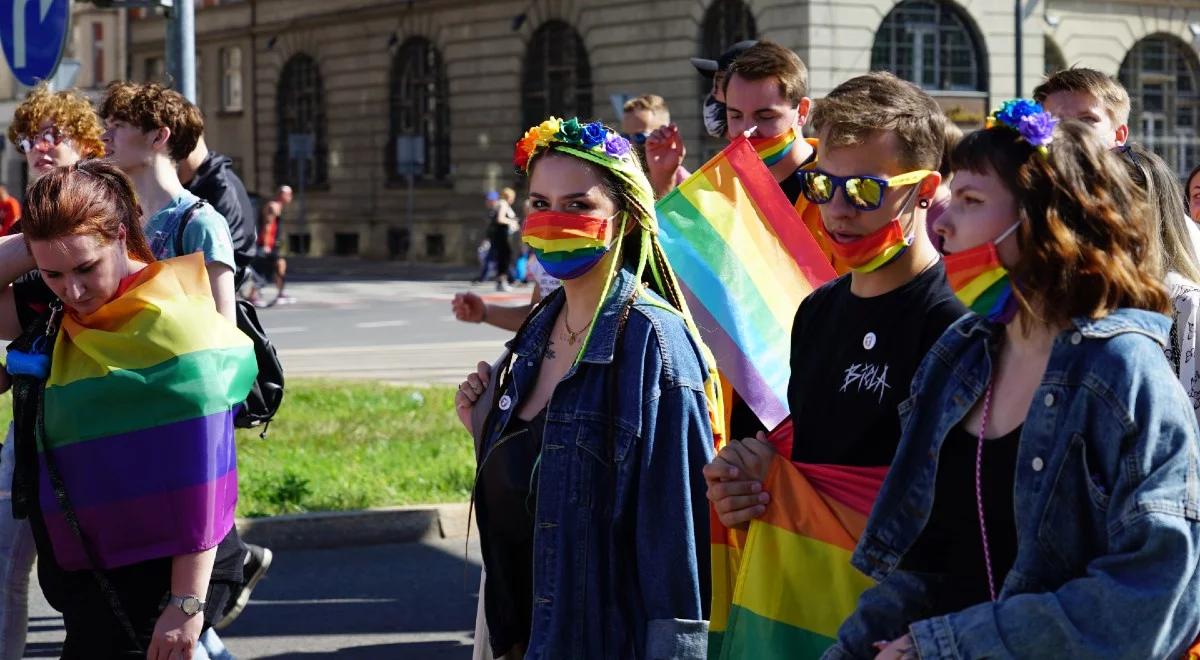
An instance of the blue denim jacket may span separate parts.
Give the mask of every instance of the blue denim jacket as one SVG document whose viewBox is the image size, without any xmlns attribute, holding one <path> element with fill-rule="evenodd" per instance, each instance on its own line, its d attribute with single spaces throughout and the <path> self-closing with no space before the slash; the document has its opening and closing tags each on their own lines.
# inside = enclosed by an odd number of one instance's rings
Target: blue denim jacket
<svg viewBox="0 0 1200 660">
<path fill-rule="evenodd" d="M 548 405 L 537 487 L 534 540 L 534 609 L 527 658 L 704 658 L 706 645 L 709 574 L 708 508 L 701 469 L 712 459 L 712 433 L 703 387 L 705 364 L 681 317 L 652 293 L 641 291 L 617 343 L 618 312 L 636 284 L 633 275 L 621 270 L 597 319 L 585 354 L 556 387 Z M 559 290 L 509 345 L 513 353 L 511 386 L 497 393 L 499 416 L 482 442 L 483 461 L 521 401 L 534 386 L 546 340 L 564 299 Z"/>
<path fill-rule="evenodd" d="M 1014 565 L 999 590 L 997 603 L 985 602 L 951 614 L 935 616 L 929 599 L 945 576 L 905 571 L 903 559 L 927 523 L 932 507 L 938 458 L 943 441 L 983 395 L 993 366 L 988 348 L 1001 329 L 970 314 L 948 329 L 923 362 L 912 382 L 913 395 L 900 406 L 903 438 L 852 562 L 879 583 L 861 596 L 857 610 L 840 628 L 838 643 L 825 658 L 873 658 L 872 642 L 911 634 L 921 658 L 1177 658 L 1200 632 L 1200 490 L 1196 416 L 1162 352 L 1171 321 L 1159 314 L 1123 308 L 1099 320 L 1078 319 L 1054 340 L 1048 365 L 1021 432 L 1014 495 L 1018 548 Z M 978 527 L 961 531 L 978 535 Z"/>
</svg>

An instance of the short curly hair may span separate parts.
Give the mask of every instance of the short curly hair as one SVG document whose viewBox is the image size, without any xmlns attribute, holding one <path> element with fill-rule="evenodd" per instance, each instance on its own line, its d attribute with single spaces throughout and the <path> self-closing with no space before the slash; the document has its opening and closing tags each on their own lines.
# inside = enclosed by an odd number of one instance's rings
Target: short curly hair
<svg viewBox="0 0 1200 660">
<path fill-rule="evenodd" d="M 106 153 L 101 139 L 102 127 L 91 103 L 84 95 L 76 90 L 51 91 L 45 82 L 31 89 L 23 102 L 16 108 L 7 133 L 8 139 L 16 147 L 22 136 L 34 136 L 43 124 L 47 119 L 77 146 L 83 158 L 100 158 Z"/>
<path fill-rule="evenodd" d="M 199 109 L 178 92 L 156 83 L 141 84 L 127 81 L 120 81 L 109 84 L 100 105 L 99 114 L 106 121 L 110 119 L 124 121 L 146 132 L 165 127 L 169 129 L 168 154 L 176 162 L 184 160 L 194 149 L 203 133 L 204 123 Z"/>
</svg>

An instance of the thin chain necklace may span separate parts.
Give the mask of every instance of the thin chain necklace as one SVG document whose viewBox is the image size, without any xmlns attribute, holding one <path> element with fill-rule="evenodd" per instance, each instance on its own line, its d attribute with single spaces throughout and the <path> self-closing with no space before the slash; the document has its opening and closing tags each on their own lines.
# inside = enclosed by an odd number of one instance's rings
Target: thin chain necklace
<svg viewBox="0 0 1200 660">
<path fill-rule="evenodd" d="M 592 320 L 589 320 L 582 328 L 577 331 L 571 329 L 568 318 L 569 316 L 569 307 L 564 299 L 563 324 L 567 334 L 568 346 L 574 346 L 578 341 L 580 336 L 590 327 Z"/>
<path fill-rule="evenodd" d="M 975 485 L 977 506 L 985 566 L 990 598 L 994 603 L 997 599 L 984 512 L 982 492 L 981 466 L 985 432 L 989 422 L 994 380 L 989 380 L 985 396 L 982 419 L 982 424 L 978 436 L 975 470 Z"/>
</svg>

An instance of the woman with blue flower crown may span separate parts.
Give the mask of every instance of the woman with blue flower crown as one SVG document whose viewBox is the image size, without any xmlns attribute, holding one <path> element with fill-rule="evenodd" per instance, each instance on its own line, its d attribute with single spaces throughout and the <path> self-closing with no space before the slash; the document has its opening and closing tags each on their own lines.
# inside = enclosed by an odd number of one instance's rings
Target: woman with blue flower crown
<svg viewBox="0 0 1200 660">
<path fill-rule="evenodd" d="M 1200 467 L 1195 414 L 1162 352 L 1171 323 L 1157 248 L 1144 223 L 1128 221 L 1150 212 L 1147 198 L 1122 165 L 1081 122 L 1058 121 L 1030 100 L 1010 101 L 990 117 L 986 129 L 967 136 L 952 154 L 952 202 L 934 226 L 945 242 L 947 276 L 958 297 L 973 311 L 946 331 L 917 370 L 910 398 L 900 406 L 903 438 L 851 563 L 879 583 L 863 594 L 825 658 L 1179 658 L 1200 633 Z"/>
<path fill-rule="evenodd" d="M 546 271 L 564 284 L 530 313 L 495 369 L 485 363 L 460 386 L 456 401 L 461 420 L 476 437 L 478 468 L 474 494 L 486 574 L 482 597 L 491 654 L 508 658 L 705 658 L 709 601 L 708 510 L 701 468 L 711 459 L 716 424 L 723 420 L 714 362 L 698 336 L 675 277 L 658 244 L 654 200 L 649 183 L 627 141 L 602 124 L 552 118 L 530 129 L 516 146 L 515 166 L 528 177 L 530 208 L 522 236 Z"/>
</svg>

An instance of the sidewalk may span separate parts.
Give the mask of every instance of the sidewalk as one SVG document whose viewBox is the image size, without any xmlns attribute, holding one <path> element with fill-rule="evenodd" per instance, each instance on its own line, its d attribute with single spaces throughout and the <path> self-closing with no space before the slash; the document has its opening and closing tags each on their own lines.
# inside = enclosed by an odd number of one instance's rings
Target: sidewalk
<svg viewBox="0 0 1200 660">
<path fill-rule="evenodd" d="M 422 281 L 469 281 L 478 274 L 479 266 L 473 265 L 419 262 L 411 263 L 399 260 L 370 260 L 357 257 L 336 257 L 287 256 L 288 268 L 287 277 L 289 282 L 335 281 L 340 280 L 399 280 Z"/>
</svg>

